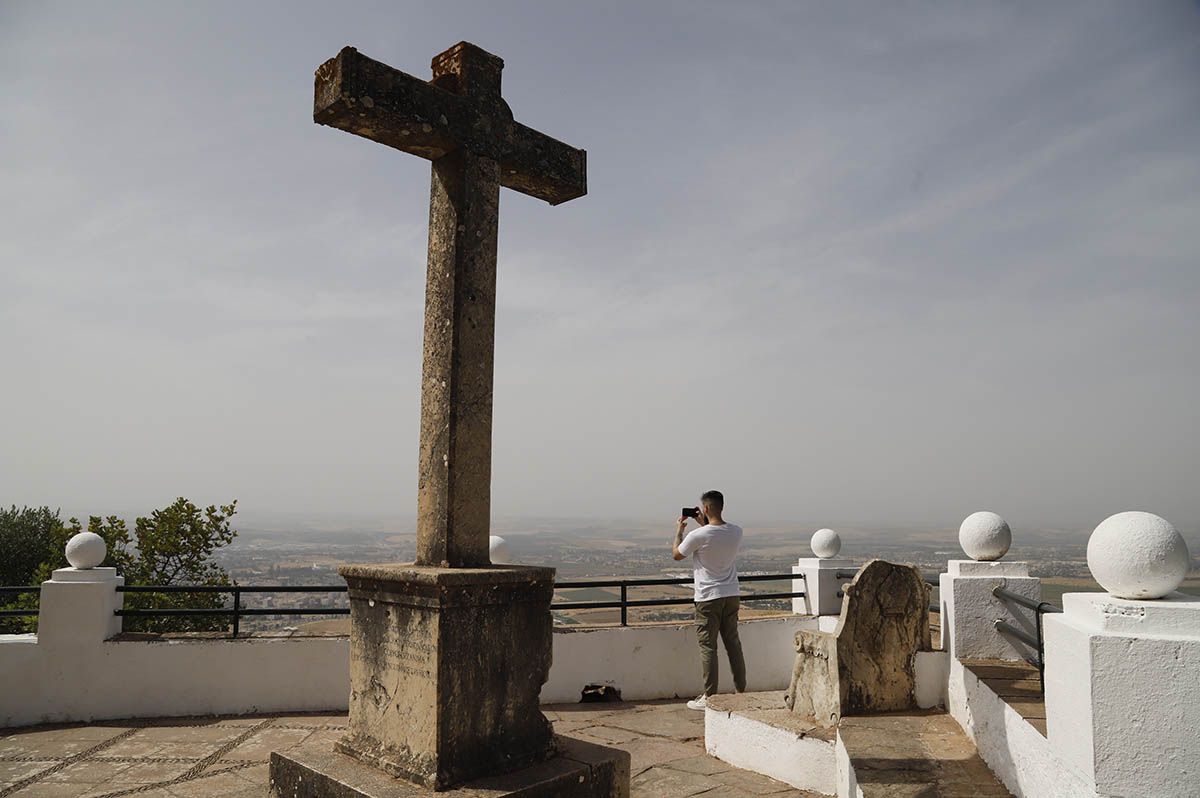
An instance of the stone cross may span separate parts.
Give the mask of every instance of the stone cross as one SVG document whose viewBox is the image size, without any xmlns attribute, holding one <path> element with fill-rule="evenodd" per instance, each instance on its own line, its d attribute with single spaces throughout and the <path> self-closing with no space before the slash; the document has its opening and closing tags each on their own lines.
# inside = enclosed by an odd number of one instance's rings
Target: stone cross
<svg viewBox="0 0 1200 798">
<path fill-rule="evenodd" d="M 498 213 L 500 185 L 557 204 L 586 195 L 586 153 L 517 122 L 501 94 L 502 59 L 463 41 L 432 59 L 433 79 L 427 82 L 364 56 L 348 46 L 316 72 L 314 120 L 432 161 L 420 438 L 417 565 L 468 567 L 489 564 L 492 398 Z"/>
</svg>

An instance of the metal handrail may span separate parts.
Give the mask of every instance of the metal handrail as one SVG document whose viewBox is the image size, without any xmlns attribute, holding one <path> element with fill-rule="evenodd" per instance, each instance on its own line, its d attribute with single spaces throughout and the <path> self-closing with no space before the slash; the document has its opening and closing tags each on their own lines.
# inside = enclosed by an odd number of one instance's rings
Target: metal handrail
<svg viewBox="0 0 1200 798">
<path fill-rule="evenodd" d="M 628 599 L 628 590 L 632 587 L 679 585 L 690 585 L 694 583 L 694 577 L 675 577 L 669 578 L 597 580 L 585 580 L 555 583 L 555 589 L 602 588 L 620 588 L 620 600 L 603 601 L 563 602 L 551 604 L 551 610 L 584 609 L 620 609 L 620 626 L 628 626 L 628 607 L 641 607 L 694 604 L 694 598 L 655 599 Z M 778 581 L 806 579 L 805 574 L 787 573 L 783 574 L 766 574 L 738 575 L 739 582 Z M 805 597 L 805 591 L 742 594 L 739 599 L 743 602 Z"/>
<path fill-rule="evenodd" d="M 998 631 L 1014 638 L 1036 649 L 1039 647 L 1039 640 L 1035 636 L 1004 621 L 999 619 L 993 622 L 994 628 Z"/>
<path fill-rule="evenodd" d="M 348 587 L 344 585 L 265 586 L 261 585 L 120 585 L 114 589 L 121 593 L 173 593 L 232 594 L 233 607 L 206 608 L 116 609 L 113 614 L 123 617 L 223 617 L 232 619 L 232 637 L 239 637 L 241 616 L 297 615 L 348 615 L 350 607 L 324 607 L 248 608 L 241 606 L 242 593 L 347 593 Z M 628 608 L 672 605 L 693 603 L 693 598 L 663 599 L 628 599 L 628 590 L 632 587 L 693 584 L 693 577 L 593 580 L 583 580 L 555 583 L 555 590 L 597 587 L 615 587 L 620 589 L 620 600 L 589 602 L 560 602 L 551 604 L 551 610 L 621 608 L 621 626 L 628 626 Z M 738 577 L 740 582 L 779 581 L 805 578 L 803 574 L 753 574 Z M 755 601 L 803 597 L 804 591 L 743 594 L 742 601 Z"/>
<path fill-rule="evenodd" d="M 1062 613 L 1063 609 L 1046 601 L 1035 601 L 1026 597 L 1008 590 L 998 584 L 992 591 L 995 597 L 1010 601 L 1019 605 L 1040 613 Z"/>
<path fill-rule="evenodd" d="M 1036 635 L 1031 635 L 1027 632 L 999 619 L 994 622 L 994 627 L 997 631 L 1020 641 L 1036 651 L 1036 660 L 1022 655 L 1024 659 L 1037 667 L 1041 692 L 1045 693 L 1045 661 L 1043 615 L 1049 613 L 1063 613 L 1062 608 L 1045 601 L 1036 601 L 1009 590 L 998 584 L 992 591 L 994 597 L 1034 611 Z"/>
<path fill-rule="evenodd" d="M 240 620 L 242 616 L 295 615 L 346 615 L 350 613 L 350 607 L 244 608 L 241 604 L 241 593 L 346 593 L 349 587 L 345 584 L 328 586 L 298 585 L 294 586 L 232 585 L 119 585 L 114 589 L 120 593 L 172 593 L 233 594 L 233 608 L 115 609 L 114 615 L 124 617 L 232 617 L 232 637 L 237 638 L 240 631 Z"/>
<path fill-rule="evenodd" d="M 597 587 L 616 587 L 623 584 L 635 586 L 689 585 L 694 583 L 694 577 L 672 577 L 670 578 L 592 580 L 561 582 L 555 582 L 555 589 L 567 589 Z M 781 581 L 787 579 L 806 579 L 806 574 L 789 573 L 785 574 L 764 574 L 738 575 L 738 582 L 770 581 Z"/>
<path fill-rule="evenodd" d="M 40 593 L 41 586 L 0 586 L 0 597 L 7 596 L 18 596 L 23 594 Z M 35 606 L 34 608 L 12 609 L 6 609 L 0 610 L 0 618 L 15 617 L 31 617 L 39 615 L 39 609 Z"/>
<path fill-rule="evenodd" d="M 120 585 L 115 588 L 117 592 L 144 593 L 231 593 L 239 592 L 250 593 L 285 592 L 301 593 L 314 592 L 347 592 L 347 585 L 322 586 L 260 586 L 224 585 L 172 585 L 160 586 L 128 585 Z"/>
</svg>

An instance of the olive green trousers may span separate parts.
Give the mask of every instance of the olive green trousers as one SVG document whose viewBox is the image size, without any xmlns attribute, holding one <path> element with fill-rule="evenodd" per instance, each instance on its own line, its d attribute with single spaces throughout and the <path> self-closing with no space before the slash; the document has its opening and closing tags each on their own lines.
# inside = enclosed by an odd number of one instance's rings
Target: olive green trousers
<svg viewBox="0 0 1200 798">
<path fill-rule="evenodd" d="M 717 647 L 718 633 L 723 643 L 730 665 L 736 690 L 742 693 L 746 688 L 746 668 L 741 643 L 738 633 L 739 597 L 733 596 L 695 603 L 695 613 L 704 685 L 704 696 L 717 694 L 719 673 Z"/>
</svg>

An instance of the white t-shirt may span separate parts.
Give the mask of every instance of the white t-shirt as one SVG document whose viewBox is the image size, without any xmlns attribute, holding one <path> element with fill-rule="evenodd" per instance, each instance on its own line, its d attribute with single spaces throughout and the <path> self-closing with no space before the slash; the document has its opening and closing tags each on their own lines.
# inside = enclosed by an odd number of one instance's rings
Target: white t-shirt
<svg viewBox="0 0 1200 798">
<path fill-rule="evenodd" d="M 742 528 L 734 524 L 725 523 L 718 525 L 706 525 L 693 530 L 686 535 L 678 547 L 680 554 L 693 556 L 695 602 L 708 601 L 719 598 L 740 595 L 735 560 L 743 534 Z"/>
</svg>

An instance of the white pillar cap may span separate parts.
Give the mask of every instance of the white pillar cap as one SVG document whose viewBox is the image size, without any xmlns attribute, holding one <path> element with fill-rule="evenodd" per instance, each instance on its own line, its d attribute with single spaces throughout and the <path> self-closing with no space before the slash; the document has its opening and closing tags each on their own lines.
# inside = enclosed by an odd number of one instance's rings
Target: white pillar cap
<svg viewBox="0 0 1200 798">
<path fill-rule="evenodd" d="M 1100 523 L 1089 538 L 1087 553 L 1088 566 L 1097 582 L 1113 597 L 1142 600 L 1159 599 L 1176 590 L 1183 581 L 1190 567 L 1190 556 L 1184 539 L 1172 524 L 1151 512 L 1119 512 Z"/>
<path fill-rule="evenodd" d="M 1005 520 L 995 512 L 981 511 L 969 515 L 960 525 L 959 540 L 963 551 L 975 561 L 992 561 L 1001 559 L 1008 551 L 1011 545 L 1011 529 Z"/>
</svg>

